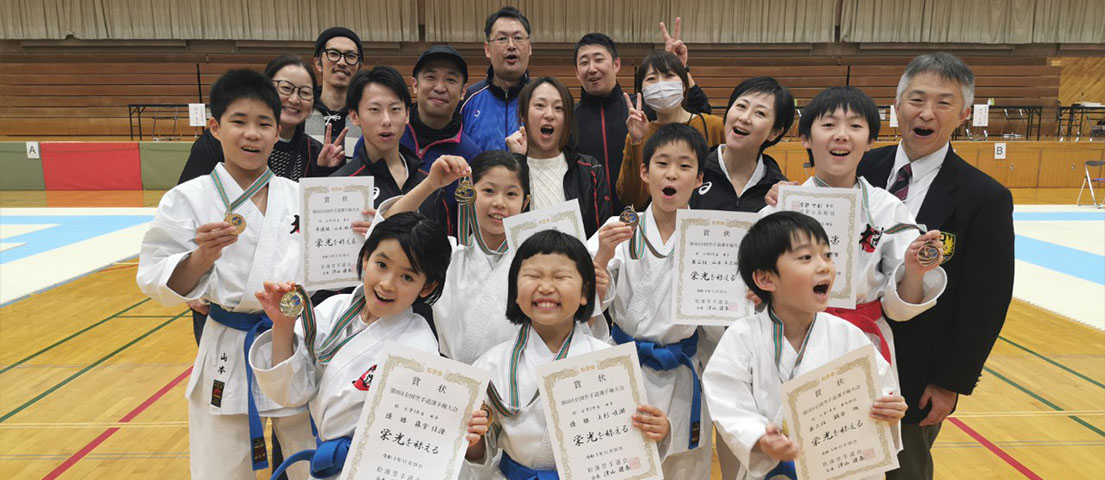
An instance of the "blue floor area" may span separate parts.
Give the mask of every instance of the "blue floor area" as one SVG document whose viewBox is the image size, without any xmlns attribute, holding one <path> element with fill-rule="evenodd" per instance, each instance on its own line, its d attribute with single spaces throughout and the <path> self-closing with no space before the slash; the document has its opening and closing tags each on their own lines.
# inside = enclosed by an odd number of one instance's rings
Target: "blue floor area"
<svg viewBox="0 0 1105 480">
<path fill-rule="evenodd" d="M 1105 211 L 1097 211 L 1093 212 L 1014 212 L 1013 217 L 1014 221 L 1105 221 Z"/>
<path fill-rule="evenodd" d="M 25 243 L 19 246 L 0 252 L 0 264 L 6 263 L 113 232 L 152 221 L 153 215 L 43 215 L 31 216 L 9 215 L 0 217 L 0 225 L 55 225 L 48 228 L 3 239 L 3 243 Z"/>
</svg>

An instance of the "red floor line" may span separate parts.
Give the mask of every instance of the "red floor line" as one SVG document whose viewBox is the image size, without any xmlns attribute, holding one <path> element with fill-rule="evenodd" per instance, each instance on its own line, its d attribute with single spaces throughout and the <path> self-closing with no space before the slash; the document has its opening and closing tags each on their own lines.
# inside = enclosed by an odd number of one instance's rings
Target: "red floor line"
<svg viewBox="0 0 1105 480">
<path fill-rule="evenodd" d="M 1042 478 L 996 445 L 958 419 L 951 417 L 945 418 L 953 424 L 966 433 L 981 445 L 985 447 L 1008 464 L 1018 471 L 1027 478 L 1033 480 L 1042 480 Z"/>
<path fill-rule="evenodd" d="M 42 479 L 45 480 L 52 480 L 57 478 L 75 464 L 119 430 L 119 427 L 110 427 L 71 456 Z M 137 407 L 120 419 L 118 423 L 127 423 L 136 417 L 190 375 L 193 367 L 190 367 L 159 390 Z"/>
</svg>

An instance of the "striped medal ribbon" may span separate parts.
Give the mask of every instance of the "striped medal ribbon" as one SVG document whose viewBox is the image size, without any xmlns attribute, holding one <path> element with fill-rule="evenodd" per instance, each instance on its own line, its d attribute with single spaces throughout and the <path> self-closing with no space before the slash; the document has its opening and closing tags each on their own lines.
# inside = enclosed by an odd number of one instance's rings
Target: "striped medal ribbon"
<svg viewBox="0 0 1105 480">
<path fill-rule="evenodd" d="M 467 204 L 459 204 L 458 221 L 458 242 L 462 245 L 470 247 L 472 243 L 473 236 L 480 249 L 487 255 L 501 255 L 507 252 L 509 246 L 505 239 L 497 248 L 493 249 L 488 246 L 484 241 L 476 216 L 474 202 Z"/>
<path fill-rule="evenodd" d="M 220 178 L 217 173 L 217 169 L 212 171 L 210 175 L 213 181 L 215 187 L 226 210 L 226 219 L 224 220 L 238 228 L 237 233 L 241 233 L 245 228 L 244 218 L 240 215 L 234 213 L 234 211 L 259 191 L 266 186 L 273 177 L 273 173 L 270 169 L 266 168 L 265 172 L 260 176 L 238 197 L 232 202 L 230 201 L 225 188 Z"/>
<path fill-rule="evenodd" d="M 530 321 L 525 321 L 522 326 L 517 339 L 512 349 L 510 365 L 510 383 L 509 387 L 510 401 L 509 405 L 505 403 L 493 384 L 489 382 L 488 391 L 488 397 L 492 407 L 502 416 L 511 417 L 517 414 L 521 408 L 519 400 L 519 390 L 517 376 L 522 353 L 528 341 L 530 328 Z M 574 326 L 572 331 L 568 336 L 553 361 L 565 359 L 575 332 Z M 527 404 L 532 403 L 537 396 L 537 391 Z"/>
<path fill-rule="evenodd" d="M 638 260 L 643 257 L 646 249 L 655 257 L 660 259 L 667 258 L 669 254 L 661 254 L 655 246 L 649 240 L 645 231 L 646 222 L 641 221 L 636 227 L 633 236 L 630 238 L 629 251 L 631 259 Z"/>
<path fill-rule="evenodd" d="M 353 322 L 357 320 L 366 302 L 363 294 L 356 297 L 352 303 L 341 315 L 330 332 L 317 349 L 316 357 L 320 363 L 328 364 L 342 347 L 365 329 L 368 325 L 363 325 L 351 334 L 342 338 L 342 332 Z M 308 348 L 312 348 L 315 334 L 313 313 L 312 311 L 310 323 L 313 327 L 309 337 Z M 304 322 L 305 331 L 308 322 L 305 317 Z"/>
<path fill-rule="evenodd" d="M 805 335 L 798 351 L 795 363 L 788 378 L 784 379 L 780 370 L 780 366 L 782 358 L 783 344 L 786 341 L 784 333 L 784 326 L 781 320 L 774 314 L 773 309 L 769 308 L 768 315 L 772 322 L 772 339 L 774 350 L 774 358 L 778 376 L 784 382 L 793 378 L 796 371 L 803 360 L 805 351 L 816 320 L 816 315 Z"/>
<path fill-rule="evenodd" d="M 936 246 L 929 242 L 924 245 L 918 252 L 917 256 L 921 265 L 926 267 L 931 266 L 939 261 L 941 252 Z M 924 235 L 927 231 L 925 224 L 898 223 L 888 228 L 879 229 L 879 235 L 886 234 L 894 234 L 909 230 L 915 230 Z M 867 218 L 868 224 L 873 223 L 873 218 L 869 206 L 869 194 L 866 183 L 856 180 L 861 189 L 862 206 Z M 813 180 L 820 187 L 829 187 L 829 185 L 814 175 Z M 873 225 L 870 225 L 874 228 L 878 228 Z"/>
</svg>

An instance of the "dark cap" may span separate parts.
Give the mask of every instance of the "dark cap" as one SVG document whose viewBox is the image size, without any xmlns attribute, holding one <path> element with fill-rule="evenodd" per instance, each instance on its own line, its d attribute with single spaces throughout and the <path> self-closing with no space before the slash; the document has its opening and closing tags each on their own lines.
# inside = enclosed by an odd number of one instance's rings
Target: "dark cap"
<svg viewBox="0 0 1105 480">
<path fill-rule="evenodd" d="M 448 45 L 434 45 L 427 49 L 421 54 L 414 67 L 413 72 L 413 76 L 417 77 L 420 71 L 424 68 L 426 63 L 433 59 L 445 59 L 454 62 L 458 67 L 463 78 L 466 84 L 468 80 L 468 69 L 467 64 L 462 56 L 452 47 Z"/>
<path fill-rule="evenodd" d="M 351 39 L 355 43 L 359 57 L 363 58 L 363 49 L 361 40 L 352 30 L 342 27 L 331 27 L 322 32 L 317 38 L 315 46 L 314 56 L 319 57 L 327 42 L 334 37 L 343 37 Z"/>
</svg>

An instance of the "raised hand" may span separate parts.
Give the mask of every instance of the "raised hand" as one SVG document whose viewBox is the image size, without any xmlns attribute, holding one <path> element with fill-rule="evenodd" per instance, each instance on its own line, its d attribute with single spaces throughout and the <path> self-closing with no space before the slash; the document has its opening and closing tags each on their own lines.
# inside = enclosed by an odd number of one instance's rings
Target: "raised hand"
<svg viewBox="0 0 1105 480">
<path fill-rule="evenodd" d="M 677 17 L 675 21 L 673 30 L 670 36 L 664 22 L 659 23 L 660 30 L 665 44 L 665 51 L 672 53 L 679 59 L 685 67 L 688 61 L 688 49 L 684 42 L 680 40 L 681 26 L 681 17 Z"/>
<path fill-rule="evenodd" d="M 451 184 L 460 179 L 471 174 L 471 170 L 466 160 L 462 157 L 454 155 L 442 155 L 436 159 L 432 165 L 425 181 L 429 182 L 435 189 L 439 189 Z"/>
<path fill-rule="evenodd" d="M 280 309 L 280 303 L 283 296 L 296 289 L 294 283 L 288 282 L 263 282 L 263 290 L 255 292 L 255 296 L 258 300 L 267 315 L 273 323 L 273 328 L 277 330 L 289 330 L 294 328 L 296 318 L 285 316 Z"/>
<path fill-rule="evenodd" d="M 596 280 L 596 292 L 600 302 L 604 299 L 610 283 L 610 277 L 605 266 L 600 267 L 596 264 L 594 266 Z"/>
<path fill-rule="evenodd" d="M 336 139 L 331 143 L 332 124 L 327 123 L 325 131 L 323 147 L 319 154 L 317 162 L 320 167 L 336 167 L 342 165 L 345 159 L 344 144 L 344 139 L 348 131 L 347 127 L 342 130 Z"/>
<path fill-rule="evenodd" d="M 605 271 L 608 266 L 609 260 L 613 258 L 616 247 L 620 244 L 630 239 L 634 233 L 634 229 L 631 225 L 620 222 L 612 222 L 603 226 L 598 232 L 599 244 L 599 248 L 593 260 L 596 267 Z"/>
<path fill-rule="evenodd" d="M 628 132 L 630 136 L 630 140 L 633 145 L 637 145 L 641 144 L 648 133 L 648 120 L 643 110 L 642 103 L 642 96 L 638 92 L 636 96 L 636 104 L 633 103 L 628 93 L 623 93 L 629 112 L 626 121 Z"/>
<path fill-rule="evenodd" d="M 524 154 L 527 152 L 528 146 L 525 125 L 519 125 L 519 129 L 505 139 L 509 151 L 513 153 Z"/>
<path fill-rule="evenodd" d="M 931 230 L 922 235 L 918 236 L 907 248 L 904 260 L 906 270 L 921 273 L 926 273 L 938 267 L 943 260 L 943 247 L 941 231 L 936 230 Z M 921 263 L 919 253 L 921 249 L 926 247 L 926 244 L 930 244 L 935 247 L 940 252 L 935 262 L 927 265 Z"/>
</svg>

